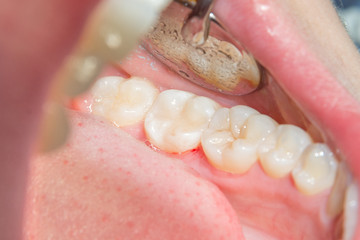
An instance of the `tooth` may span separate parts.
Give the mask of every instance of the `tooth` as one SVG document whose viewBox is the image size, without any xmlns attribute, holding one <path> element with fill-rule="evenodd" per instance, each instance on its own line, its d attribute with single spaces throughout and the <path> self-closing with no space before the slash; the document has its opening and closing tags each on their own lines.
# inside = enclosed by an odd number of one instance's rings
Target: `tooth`
<svg viewBox="0 0 360 240">
<path fill-rule="evenodd" d="M 346 191 L 344 207 L 344 215 L 343 230 L 343 234 L 342 239 L 345 240 L 349 240 L 353 239 L 355 232 L 358 219 L 358 192 L 357 187 L 355 183 L 352 183 L 347 189 Z"/>
<path fill-rule="evenodd" d="M 77 95 L 88 89 L 96 78 L 104 65 L 110 62 L 123 60 L 138 44 L 140 39 L 150 28 L 156 21 L 161 11 L 166 7 L 170 0 L 133 0 L 129 1 L 125 0 L 107 0 L 102 1 L 87 23 L 83 33 L 73 55 L 69 59 L 67 63 L 59 74 L 60 78 L 67 81 L 64 87 L 64 92 L 71 96 Z"/>
<path fill-rule="evenodd" d="M 343 161 L 338 164 L 338 167 L 335 181 L 330 194 L 327 204 L 327 210 L 328 214 L 332 217 L 335 217 L 339 215 L 343 209 L 344 202 L 345 190 L 350 183 L 351 181 L 351 177 L 349 173 L 349 171 L 345 163 Z"/>
<path fill-rule="evenodd" d="M 200 97 L 188 92 L 177 90 L 169 90 L 161 92 L 152 107 L 147 114 L 145 120 L 145 129 L 147 136 L 152 144 L 164 151 L 178 153 L 193 149 L 199 145 L 201 135 L 205 128 L 207 127 L 211 117 L 219 106 L 217 103 L 210 99 L 205 97 Z"/>
<path fill-rule="evenodd" d="M 244 106 L 236 106 L 231 109 L 223 108 L 219 109 L 214 115 L 209 125 L 209 127 L 203 134 L 201 141 L 204 152 L 210 163 L 218 169 L 232 173 L 241 174 L 249 170 L 252 165 L 256 162 L 257 158 L 256 150 L 259 144 L 264 140 L 266 135 L 267 135 L 276 128 L 277 124 L 274 120 L 267 116 L 259 113 L 254 109 Z"/>
<path fill-rule="evenodd" d="M 158 89 L 153 84 L 147 80 L 142 78 L 134 77 L 128 80 L 121 77 L 113 76 L 101 78 L 97 81 L 92 89 L 93 102 L 91 106 L 91 109 L 93 113 L 104 117 L 118 126 L 124 126 L 138 123 L 144 119 L 145 115 L 152 105 L 159 93 Z"/>
<path fill-rule="evenodd" d="M 283 177 L 290 173 L 297 163 L 299 158 L 303 151 L 312 141 L 308 134 L 300 128 L 293 125 L 279 125 L 275 131 L 268 135 L 264 142 L 259 146 L 258 151 L 259 158 L 262 166 L 266 174 L 272 177 L 277 178 Z"/>
<path fill-rule="evenodd" d="M 53 150 L 59 147 L 65 143 L 68 136 L 69 130 L 69 126 L 65 112 L 61 105 L 53 101 L 48 101 L 44 107 L 44 118 L 41 127 L 39 143 L 39 150 L 42 152 L 48 152 Z"/>
<path fill-rule="evenodd" d="M 324 144 L 317 143 L 315 144 L 311 144 L 305 149 L 300 158 L 298 166 L 293 169 L 292 174 L 293 179 L 298 190 L 307 195 L 311 195 L 319 193 L 324 190 L 331 188 L 334 182 L 336 174 L 337 168 L 337 161 L 328 147 Z"/>
</svg>

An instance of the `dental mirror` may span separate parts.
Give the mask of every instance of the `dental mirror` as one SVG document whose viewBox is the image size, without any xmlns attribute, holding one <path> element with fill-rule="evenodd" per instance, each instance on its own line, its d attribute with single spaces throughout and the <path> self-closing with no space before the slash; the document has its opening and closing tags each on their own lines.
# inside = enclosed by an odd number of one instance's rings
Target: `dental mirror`
<svg viewBox="0 0 360 240">
<path fill-rule="evenodd" d="M 210 10 L 203 6 L 196 7 L 195 3 L 184 1 L 176 1 L 171 4 L 162 14 L 157 24 L 147 36 L 143 39 L 142 44 L 150 53 L 172 70 L 192 82 L 205 88 L 228 95 L 235 95 L 240 96 L 248 94 L 258 89 L 261 85 L 263 74 L 262 68 L 256 61 L 253 56 L 242 47 L 225 29 L 221 23 Z M 197 1 L 197 4 L 203 4 L 203 1 Z M 205 1 L 212 6 L 211 1 Z"/>
</svg>

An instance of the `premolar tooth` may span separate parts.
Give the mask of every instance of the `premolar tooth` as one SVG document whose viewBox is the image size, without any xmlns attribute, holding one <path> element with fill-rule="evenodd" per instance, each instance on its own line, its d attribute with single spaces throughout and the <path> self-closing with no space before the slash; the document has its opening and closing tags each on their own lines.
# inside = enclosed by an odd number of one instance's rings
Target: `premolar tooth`
<svg viewBox="0 0 360 240">
<path fill-rule="evenodd" d="M 358 192 L 357 187 L 355 183 L 353 183 L 347 188 L 346 192 L 344 206 L 344 213 L 343 231 L 342 240 L 349 240 L 353 239 L 355 233 L 356 227 L 358 220 Z"/>
<path fill-rule="evenodd" d="M 299 165 L 293 169 L 292 174 L 296 187 L 303 193 L 307 195 L 311 195 L 319 193 L 324 190 L 329 189 L 333 184 L 335 179 L 337 168 L 337 162 L 329 148 L 324 144 L 317 143 L 315 144 L 310 144 L 304 151 L 300 158 Z"/>
<path fill-rule="evenodd" d="M 150 82 L 145 79 L 137 77 L 132 77 L 131 79 L 127 80 L 121 77 L 113 76 L 105 77 L 98 80 L 92 89 L 93 101 L 91 109 L 94 114 L 102 116 L 111 121 L 118 126 L 124 126 L 137 123 L 144 119 L 145 115 L 152 105 L 159 93 L 158 89 Z"/>
<path fill-rule="evenodd" d="M 300 128 L 293 125 L 279 125 L 275 131 L 268 135 L 264 142 L 260 145 L 258 149 L 258 153 L 262 167 L 267 174 L 272 177 L 277 178 L 283 177 L 290 173 L 297 163 L 299 158 L 303 151 L 312 141 L 309 135 L 304 131 Z"/>
<path fill-rule="evenodd" d="M 157 99 L 150 110 L 147 114 L 145 120 L 145 131 L 151 143 L 162 150 L 169 152 L 174 152 L 178 153 L 193 149 L 199 146 L 201 134 L 208 125 L 211 117 L 219 106 L 218 104 L 209 98 L 197 96 L 188 92 L 177 90 L 166 90 L 159 94 Z"/>
<path fill-rule="evenodd" d="M 211 164 L 221 170 L 232 173 L 241 174 L 246 172 L 256 162 L 257 158 L 256 150 L 258 146 L 264 138 L 267 135 L 276 128 L 277 124 L 274 120 L 267 116 L 259 113 L 255 110 L 245 106 L 236 106 L 231 109 L 223 108 L 219 109 L 214 115 L 209 125 L 209 127 L 203 134 L 201 141 L 204 152 Z"/>
</svg>

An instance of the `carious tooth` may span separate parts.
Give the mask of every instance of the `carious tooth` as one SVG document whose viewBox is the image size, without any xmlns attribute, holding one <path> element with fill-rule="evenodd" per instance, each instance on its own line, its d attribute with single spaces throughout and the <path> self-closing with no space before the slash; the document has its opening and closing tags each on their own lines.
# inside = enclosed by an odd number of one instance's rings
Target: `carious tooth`
<svg viewBox="0 0 360 240">
<path fill-rule="evenodd" d="M 91 106 L 91 109 L 93 113 L 104 117 L 118 126 L 124 126 L 138 123 L 144 119 L 145 115 L 152 105 L 159 93 L 158 89 L 149 81 L 143 78 L 133 77 L 128 80 L 117 76 L 110 76 L 102 78 L 97 81 L 92 89 L 93 102 Z"/>
<path fill-rule="evenodd" d="M 358 191 L 357 186 L 354 182 L 347 188 L 346 192 L 344 206 L 344 213 L 343 232 L 342 239 L 345 240 L 349 240 L 353 239 L 355 233 L 356 227 L 358 220 Z"/>
<path fill-rule="evenodd" d="M 267 175 L 272 177 L 277 178 L 283 177 L 290 173 L 297 163 L 299 158 L 303 151 L 312 141 L 309 135 L 304 131 L 300 128 L 293 125 L 286 125 L 279 125 L 276 130 L 266 137 L 265 141 L 259 146 L 258 151 L 259 158 L 262 166 Z"/>
<path fill-rule="evenodd" d="M 193 149 L 199 146 L 201 134 L 208 125 L 211 117 L 219 106 L 218 104 L 209 98 L 198 96 L 188 92 L 177 90 L 167 90 L 160 93 L 152 107 L 147 114 L 145 120 L 145 129 L 147 136 L 152 144 L 164 151 L 178 153 Z"/>
<path fill-rule="evenodd" d="M 266 135 L 267 135 L 276 128 L 277 124 L 274 120 L 267 116 L 259 113 L 255 110 L 245 106 L 236 106 L 231 109 L 223 108 L 219 109 L 214 115 L 209 125 L 208 129 L 204 131 L 201 141 L 204 152 L 210 163 L 218 169 L 232 173 L 241 174 L 249 170 L 252 165 L 256 162 L 257 158 L 256 150 L 259 144 L 264 140 Z"/>
<path fill-rule="evenodd" d="M 64 109 L 60 104 L 52 101 L 50 101 L 45 104 L 44 109 L 44 118 L 42 124 L 42 128 L 40 134 L 39 150 L 43 152 L 48 152 L 53 150 L 59 147 L 64 144 L 67 138 L 69 131 L 69 125 L 67 119 Z"/>
<path fill-rule="evenodd" d="M 161 11 L 170 3 L 170 0 L 133 0 L 129 1 L 125 0 L 107 0 L 101 2 L 87 23 L 85 27 L 75 51 L 59 74 L 59 77 L 67 81 L 64 87 L 64 92 L 73 97 L 87 90 L 96 79 L 102 68 L 107 63 L 121 60 L 129 54 L 138 44 L 140 39 L 150 28 L 157 20 Z"/>
<path fill-rule="evenodd" d="M 319 143 L 315 143 L 308 146 L 301 155 L 299 164 L 293 169 L 292 174 L 293 179 L 298 190 L 303 193 L 307 195 L 311 195 L 319 193 L 324 190 L 331 188 L 334 182 L 338 165 L 337 161 L 328 147 L 324 144 Z"/>
</svg>

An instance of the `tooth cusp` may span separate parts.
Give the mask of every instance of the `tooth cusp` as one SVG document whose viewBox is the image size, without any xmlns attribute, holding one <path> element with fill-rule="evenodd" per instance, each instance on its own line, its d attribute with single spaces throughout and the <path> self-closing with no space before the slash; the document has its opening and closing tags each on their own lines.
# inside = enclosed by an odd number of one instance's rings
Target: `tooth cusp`
<svg viewBox="0 0 360 240">
<path fill-rule="evenodd" d="M 263 141 L 264 137 L 276 128 L 277 124 L 274 120 L 267 116 L 260 114 L 255 110 L 246 106 L 239 105 L 230 109 L 224 108 L 218 109 L 214 115 L 209 125 L 209 127 L 204 133 L 201 140 L 202 146 L 205 154 L 212 165 L 217 168 L 224 171 L 236 174 L 242 174 L 248 171 L 257 160 L 257 155 L 256 150 L 259 144 Z"/>
<path fill-rule="evenodd" d="M 151 143 L 162 150 L 174 153 L 181 153 L 198 147 L 201 135 L 208 125 L 211 117 L 219 106 L 217 103 L 210 99 L 205 97 L 199 97 L 189 92 L 177 90 L 166 90 L 161 93 L 146 116 L 145 123 L 145 132 Z"/>
<path fill-rule="evenodd" d="M 95 114 L 104 117 L 115 124 L 117 126 L 125 126 L 135 124 L 143 120 L 145 115 L 152 105 L 159 93 L 158 89 L 150 82 L 143 78 L 133 77 L 128 80 L 121 77 L 113 76 L 100 78 L 95 84 L 91 91 L 93 98 L 93 102 L 91 106 L 91 111 Z"/>
<path fill-rule="evenodd" d="M 325 144 L 315 143 L 316 144 L 311 144 L 305 149 L 300 158 L 299 164 L 293 169 L 292 173 L 292 177 L 297 188 L 303 193 L 307 195 L 313 195 L 321 192 L 332 187 L 333 183 L 334 183 L 338 164 L 337 161 L 330 150 Z"/>
<path fill-rule="evenodd" d="M 257 150 L 261 165 L 266 174 L 274 178 L 279 178 L 284 177 L 290 173 L 296 165 L 303 151 L 312 141 L 309 135 L 305 131 L 300 128 L 293 125 L 283 124 L 285 125 L 279 125 L 276 130 L 269 134 L 262 143 Z"/>
</svg>

